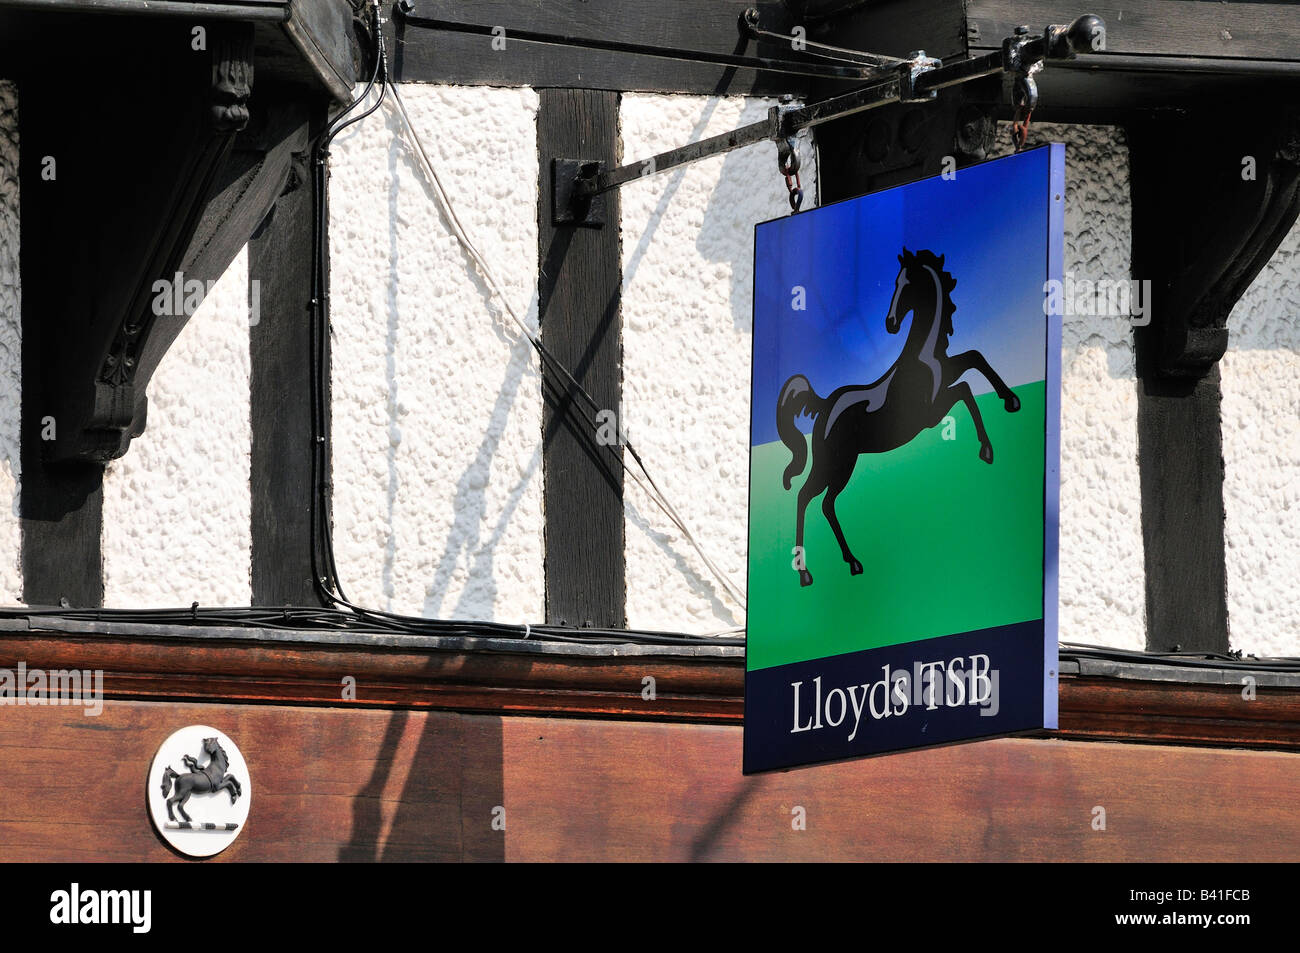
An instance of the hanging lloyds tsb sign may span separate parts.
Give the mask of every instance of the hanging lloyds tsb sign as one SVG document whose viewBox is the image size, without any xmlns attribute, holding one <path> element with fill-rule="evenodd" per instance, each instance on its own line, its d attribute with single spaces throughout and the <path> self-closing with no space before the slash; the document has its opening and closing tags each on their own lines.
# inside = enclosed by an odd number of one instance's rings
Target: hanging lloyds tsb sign
<svg viewBox="0 0 1300 953">
<path fill-rule="evenodd" d="M 756 226 L 744 768 L 746 773 L 1056 726 L 1059 397 L 1059 293 L 1063 252 L 1064 146 L 1052 145 Z"/>
</svg>

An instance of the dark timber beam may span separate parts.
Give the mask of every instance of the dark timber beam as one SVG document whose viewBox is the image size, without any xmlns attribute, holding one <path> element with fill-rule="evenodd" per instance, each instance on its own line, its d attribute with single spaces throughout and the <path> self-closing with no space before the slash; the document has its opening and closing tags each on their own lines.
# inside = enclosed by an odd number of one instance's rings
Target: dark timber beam
<svg viewBox="0 0 1300 953">
<path fill-rule="evenodd" d="M 1161 114 L 1129 125 L 1133 226 L 1133 277 L 1151 281 L 1150 325 L 1136 329 L 1139 447 L 1145 556 L 1148 648 L 1153 651 L 1228 651 L 1229 645 L 1226 586 L 1219 361 L 1228 345 L 1227 319 L 1232 309 L 1277 248 L 1300 214 L 1300 112 L 1296 108 L 1252 109 L 1234 103 L 1175 115 Z"/>
<path fill-rule="evenodd" d="M 1300 18 L 1291 0 L 1118 0 L 1086 0 L 1087 11 L 1103 18 L 1108 25 L 1106 51 L 1099 53 L 1101 59 L 1131 55 L 1236 60 L 1242 59 L 1300 61 Z M 968 38 L 972 48 L 996 48 L 1005 32 L 1022 23 L 1051 22 L 1053 17 L 1071 17 L 1080 13 L 1079 0 L 965 0 L 970 26 Z"/>
<path fill-rule="evenodd" d="M 259 311 L 250 330 L 251 506 L 251 577 L 253 605 L 314 605 L 320 603 L 313 581 L 311 507 L 315 489 L 312 485 L 312 354 L 309 315 L 312 285 L 314 195 L 311 186 L 309 140 L 324 124 L 324 112 L 302 104 L 286 111 L 285 119 L 293 128 L 274 148 L 288 151 L 291 161 L 290 177 L 281 196 L 248 245 L 249 295 L 259 302 Z M 323 380 L 330 380 L 327 351 Z"/>
<path fill-rule="evenodd" d="M 555 223 L 552 216 L 552 156 L 616 163 L 618 158 L 619 98 L 618 93 L 560 89 L 540 91 L 537 136 L 540 169 L 538 215 L 539 264 L 538 305 L 542 344 L 614 419 L 603 418 L 616 439 L 621 424 L 621 253 L 618 191 L 603 196 L 606 226 L 597 228 Z M 625 625 L 624 521 L 621 445 L 602 442 L 588 408 L 574 393 L 568 381 L 546 369 L 544 376 L 544 476 L 546 623 L 573 626 L 621 627 Z"/>
<path fill-rule="evenodd" d="M 1222 3 L 1199 0 L 1060 0 L 963 0 L 967 12 L 966 37 L 972 55 L 998 48 L 1005 31 L 1024 23 L 1051 22 L 1053 17 L 1070 17 L 1085 9 L 1107 22 L 1106 49 L 1041 73 L 1038 79 L 1042 99 L 1034 119 L 1052 122 L 1128 123 L 1142 110 L 1198 105 L 1208 100 L 1235 95 L 1247 102 L 1262 95 L 1285 98 L 1300 89 L 1300 16 L 1291 0 L 1231 0 Z M 909 0 L 884 0 L 905 5 Z"/>
<path fill-rule="evenodd" d="M 502 28 L 497 38 L 410 26 L 399 14 L 387 25 L 394 77 L 399 81 L 481 85 L 552 87 L 739 95 L 770 95 L 799 92 L 807 84 L 804 77 L 604 51 L 543 45 L 510 38 L 512 29 L 719 54 L 773 57 L 827 63 L 792 51 L 790 45 L 774 41 L 751 42 L 741 35 L 738 18 L 748 6 L 759 7 L 771 29 L 787 31 L 797 23 L 780 2 L 744 0 L 662 0 L 653 4 L 635 4 L 620 0 L 413 0 L 419 16 Z"/>
</svg>

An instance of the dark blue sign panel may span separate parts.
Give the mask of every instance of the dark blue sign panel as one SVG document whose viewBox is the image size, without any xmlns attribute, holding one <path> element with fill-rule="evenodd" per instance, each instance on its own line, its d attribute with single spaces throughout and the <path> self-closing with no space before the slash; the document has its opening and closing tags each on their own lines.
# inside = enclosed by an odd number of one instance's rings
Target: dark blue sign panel
<svg viewBox="0 0 1300 953">
<path fill-rule="evenodd" d="M 744 768 L 746 773 L 1056 726 L 1060 301 L 1063 264 L 1064 146 L 1052 145 L 756 226 Z"/>
</svg>

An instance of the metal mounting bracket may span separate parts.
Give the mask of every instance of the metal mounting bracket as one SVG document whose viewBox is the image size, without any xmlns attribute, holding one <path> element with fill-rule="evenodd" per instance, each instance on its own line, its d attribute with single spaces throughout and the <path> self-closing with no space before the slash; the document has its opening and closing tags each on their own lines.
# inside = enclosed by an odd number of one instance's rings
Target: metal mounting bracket
<svg viewBox="0 0 1300 953">
<path fill-rule="evenodd" d="M 1074 59 L 1077 54 L 1105 50 L 1105 24 L 1098 16 L 1086 14 L 1065 25 L 1050 25 L 1038 36 L 1030 36 L 1027 26 L 1017 30 L 1015 36 L 1006 38 L 998 51 L 946 65 L 918 50 L 908 60 L 867 70 L 863 78 L 868 84 L 850 92 L 805 105 L 773 107 L 763 120 L 606 171 L 598 161 L 553 158 L 553 223 L 598 227 L 604 223 L 605 211 L 598 196 L 628 182 L 713 155 L 767 140 L 783 141 L 801 130 L 894 102 L 914 103 L 934 100 L 939 89 L 1007 72 L 1022 74 L 1026 102 L 1035 91 L 1028 78 L 1044 59 Z M 577 42 L 549 36 L 543 42 Z"/>
<path fill-rule="evenodd" d="M 603 227 L 606 222 L 606 203 L 604 193 L 580 194 L 577 187 L 580 179 L 592 179 L 605 169 L 605 163 L 600 161 L 557 157 L 552 159 L 552 225 L 572 225 L 595 228 Z"/>
<path fill-rule="evenodd" d="M 900 65 L 899 70 L 900 76 L 899 101 L 906 103 L 920 102 L 937 98 L 937 89 L 917 91 L 917 81 L 925 74 L 938 69 L 943 65 L 941 60 L 927 56 L 923 49 L 911 53 L 908 61 Z"/>
</svg>

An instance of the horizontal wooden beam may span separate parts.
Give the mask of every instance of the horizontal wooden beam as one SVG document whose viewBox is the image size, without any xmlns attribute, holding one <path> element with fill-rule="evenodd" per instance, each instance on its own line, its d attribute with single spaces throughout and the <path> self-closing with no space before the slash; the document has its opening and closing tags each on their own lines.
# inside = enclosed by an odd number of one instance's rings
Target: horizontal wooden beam
<svg viewBox="0 0 1300 953">
<path fill-rule="evenodd" d="M 709 723 L 739 725 L 744 721 L 742 658 L 686 658 L 670 655 L 595 655 L 486 651 L 462 652 L 339 644 L 328 645 L 240 640 L 238 630 L 231 630 L 229 641 L 39 632 L 0 634 L 0 668 L 102 669 L 105 698 L 162 701 L 265 703 L 356 708 L 423 709 Z M 1261 677 L 1250 700 L 1235 674 L 1220 684 L 1078 675 L 1062 669 L 1059 737 L 1300 751 L 1300 689 L 1271 685 Z M 355 679 L 355 699 L 344 699 L 344 678 Z"/>
<path fill-rule="evenodd" d="M 757 6 L 772 29 L 790 29 L 794 24 L 781 3 L 746 0 L 664 0 L 653 5 L 631 4 L 620 0 L 414 0 L 417 16 L 501 28 L 499 36 L 473 35 L 415 26 L 396 13 L 387 27 L 392 75 L 398 82 L 606 89 L 611 90 L 743 95 L 798 93 L 806 87 L 805 78 L 749 69 L 688 62 L 615 52 L 548 45 L 511 39 L 512 29 L 705 53 L 800 59 L 787 44 L 748 41 L 739 30 L 739 16 L 749 6 Z"/>
<path fill-rule="evenodd" d="M 1106 22 L 1106 49 L 1096 55 L 1103 65 L 1108 56 L 1132 54 L 1146 58 L 1169 57 L 1300 61 L 1300 17 L 1293 2 L 1203 2 L 1199 0 L 967 0 L 968 34 L 972 50 L 996 49 L 1016 26 L 1027 24 L 1036 29 L 1049 22 L 1067 22 L 1085 12 L 1099 16 Z"/>
</svg>

